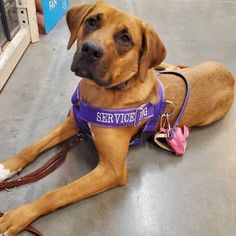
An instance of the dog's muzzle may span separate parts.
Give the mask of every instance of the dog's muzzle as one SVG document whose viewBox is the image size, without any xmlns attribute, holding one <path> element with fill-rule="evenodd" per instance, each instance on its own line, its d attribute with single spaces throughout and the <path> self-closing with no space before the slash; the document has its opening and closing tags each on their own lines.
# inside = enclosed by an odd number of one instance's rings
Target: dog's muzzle
<svg viewBox="0 0 236 236">
<path fill-rule="evenodd" d="M 104 51 L 103 47 L 99 44 L 95 42 L 91 41 L 84 41 L 81 46 L 77 51 L 74 56 L 73 62 L 71 66 L 71 70 L 78 76 L 79 76 L 92 79 L 94 77 L 94 73 L 96 73 L 96 69 L 99 64 L 100 60 L 102 59 L 104 55 Z"/>
</svg>

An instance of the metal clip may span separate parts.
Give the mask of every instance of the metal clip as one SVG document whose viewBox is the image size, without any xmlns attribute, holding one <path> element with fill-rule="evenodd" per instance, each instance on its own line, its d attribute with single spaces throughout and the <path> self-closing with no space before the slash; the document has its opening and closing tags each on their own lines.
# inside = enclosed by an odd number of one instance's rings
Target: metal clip
<svg viewBox="0 0 236 236">
<path fill-rule="evenodd" d="M 76 138 L 76 142 L 80 141 L 84 141 L 86 137 L 85 136 L 83 133 L 79 133 Z"/>
<path fill-rule="evenodd" d="M 72 141 L 70 141 L 69 146 L 72 147 L 77 143 L 81 142 L 85 140 L 85 135 L 81 133 L 80 133 L 74 138 L 76 139 L 72 139 Z"/>
<path fill-rule="evenodd" d="M 14 192 L 15 191 L 17 187 L 13 187 L 15 188 L 6 188 L 4 189 L 8 192 Z M 20 177 L 18 180 L 17 178 L 17 181 L 21 181 Z"/>
<path fill-rule="evenodd" d="M 171 129 L 170 125 L 169 116 L 171 116 L 167 113 L 163 113 L 165 114 L 162 114 L 160 121 L 160 129 L 164 129 L 168 131 Z"/>
<path fill-rule="evenodd" d="M 159 132 L 157 132 L 154 136 L 154 142 L 159 146 L 164 149 L 172 152 L 172 151 L 168 146 L 166 143 L 166 139 L 169 138 L 169 134 L 171 130 L 170 122 L 169 118 L 171 114 L 167 113 L 163 113 L 160 119 L 160 128 Z M 164 141 L 161 140 L 165 139 L 164 140 Z"/>
</svg>

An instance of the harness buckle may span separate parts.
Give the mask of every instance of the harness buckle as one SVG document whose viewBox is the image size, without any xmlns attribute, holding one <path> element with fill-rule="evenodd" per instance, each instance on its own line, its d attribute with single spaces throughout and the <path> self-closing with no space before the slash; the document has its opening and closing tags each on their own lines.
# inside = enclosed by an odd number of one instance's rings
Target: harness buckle
<svg viewBox="0 0 236 236">
<path fill-rule="evenodd" d="M 146 111 L 142 108 L 146 107 L 146 104 L 143 104 L 138 107 L 136 109 L 135 113 L 134 126 L 139 126 L 141 122 L 143 117 L 147 115 L 147 114 L 144 113 L 148 111 Z"/>
</svg>

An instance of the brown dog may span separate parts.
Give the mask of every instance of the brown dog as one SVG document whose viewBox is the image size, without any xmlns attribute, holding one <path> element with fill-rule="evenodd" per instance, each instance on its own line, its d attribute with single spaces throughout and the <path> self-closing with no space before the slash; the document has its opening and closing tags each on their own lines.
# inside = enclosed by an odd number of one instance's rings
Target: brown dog
<svg viewBox="0 0 236 236">
<path fill-rule="evenodd" d="M 139 19 L 106 4 L 100 3 L 80 5 L 69 10 L 67 14 L 67 21 L 71 34 L 68 46 L 69 49 L 77 39 L 77 48 L 71 68 L 77 75 L 84 77 L 81 86 L 81 98 L 91 105 L 107 108 L 124 108 L 137 107 L 146 102 L 156 103 L 158 101 L 157 92 L 158 88 L 157 79 L 161 80 L 165 87 L 166 99 L 171 100 L 175 104 L 176 110 L 171 122 L 175 120 L 183 101 L 186 92 L 184 82 L 173 75 L 165 75 L 157 76 L 153 68 L 157 66 L 164 60 L 166 53 L 165 47 L 150 25 L 146 24 Z M 61 207 L 78 201 L 99 193 L 116 186 L 126 184 L 127 178 L 126 157 L 130 141 L 144 123 L 136 127 L 118 128 L 105 128 L 90 124 L 93 139 L 99 155 L 99 163 L 95 169 L 85 176 L 63 187 L 48 193 L 33 202 L 9 211 L 0 218 L 0 234 L 11 236 L 16 235 L 24 228 L 37 218 Z M 207 125 L 224 117 L 232 105 L 234 82 L 233 76 L 222 66 L 214 62 L 207 62 L 194 67 L 181 69 L 177 67 L 172 68 L 179 70 L 189 78 L 191 90 L 191 96 L 180 125 L 184 124 L 189 127 Z M 64 122 L 42 139 L 28 147 L 0 165 L 0 182 L 11 177 L 33 161 L 44 151 L 77 134 L 79 131 L 74 121 L 73 113 L 71 111 L 69 116 Z M 108 89 L 124 81 L 128 81 L 124 88 L 114 91 Z M 163 65 L 164 69 L 168 69 L 168 65 Z"/>
</svg>

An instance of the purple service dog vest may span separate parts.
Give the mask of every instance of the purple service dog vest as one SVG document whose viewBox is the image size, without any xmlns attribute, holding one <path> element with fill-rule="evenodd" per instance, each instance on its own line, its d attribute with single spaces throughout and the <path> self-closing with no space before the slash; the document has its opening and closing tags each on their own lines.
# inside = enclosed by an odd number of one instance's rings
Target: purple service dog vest
<svg viewBox="0 0 236 236">
<path fill-rule="evenodd" d="M 156 125 L 164 111 L 166 106 L 166 102 L 164 98 L 164 89 L 162 83 L 158 81 L 159 88 L 158 93 L 159 100 L 156 104 L 146 103 L 134 108 L 124 109 L 109 109 L 98 107 L 94 107 L 86 103 L 80 96 L 80 82 L 71 99 L 73 106 L 73 110 L 75 121 L 81 133 L 86 134 L 90 134 L 90 129 L 88 123 L 92 123 L 99 126 L 108 127 L 124 127 L 139 126 L 143 120 L 148 119 L 148 120 L 142 128 L 142 132 L 147 133 L 154 133 Z M 137 145 L 141 143 L 133 139 L 130 144 L 133 145 Z"/>
</svg>

